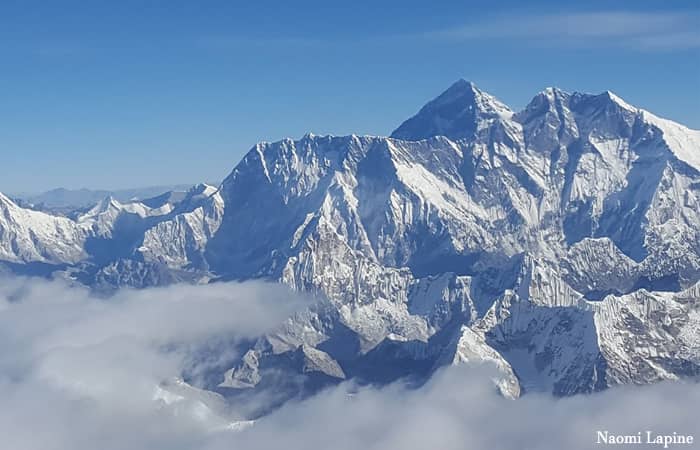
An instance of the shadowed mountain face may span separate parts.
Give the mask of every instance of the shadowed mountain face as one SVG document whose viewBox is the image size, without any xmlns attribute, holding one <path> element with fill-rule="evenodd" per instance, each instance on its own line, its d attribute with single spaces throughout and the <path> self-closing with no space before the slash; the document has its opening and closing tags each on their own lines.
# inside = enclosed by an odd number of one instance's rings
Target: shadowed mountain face
<svg viewBox="0 0 700 450">
<path fill-rule="evenodd" d="M 473 83 L 463 80 L 459 80 L 438 97 L 427 104 L 414 116 L 407 120 L 392 133 L 391 138 L 406 140 L 420 140 L 435 136 L 446 136 L 453 139 L 472 138 L 482 126 L 492 120 L 511 117 L 513 113 L 509 108 L 494 97 L 478 89 Z"/>
<path fill-rule="evenodd" d="M 87 212 L 66 218 L 22 208 L 0 196 L 0 256 L 7 271 L 63 274 L 97 288 L 225 279 L 269 278 L 317 296 L 319 303 L 253 343 L 240 361 L 231 361 L 229 370 L 209 375 L 210 387 L 232 397 L 243 396 L 251 390 L 272 390 L 281 401 L 351 377 L 366 383 L 384 383 L 403 377 L 420 384 L 441 365 L 488 361 L 500 368 L 500 391 L 513 398 L 526 391 L 546 391 L 561 395 L 589 392 L 624 383 L 644 383 L 697 375 L 700 368 L 699 314 L 700 280 L 700 133 L 629 105 L 610 92 L 597 95 L 570 93 L 550 88 L 536 95 L 525 109 L 516 113 L 471 83 L 460 80 L 405 122 L 390 137 L 305 135 L 302 139 L 257 144 L 218 187 L 199 185 L 177 199 L 168 195 L 141 202 L 104 201 Z"/>
</svg>

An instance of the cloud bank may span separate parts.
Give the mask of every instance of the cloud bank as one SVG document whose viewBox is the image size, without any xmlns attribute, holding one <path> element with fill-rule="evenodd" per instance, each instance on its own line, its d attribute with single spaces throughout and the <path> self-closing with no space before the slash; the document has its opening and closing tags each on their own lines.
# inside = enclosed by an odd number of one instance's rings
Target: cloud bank
<svg viewBox="0 0 700 450">
<path fill-rule="evenodd" d="M 308 304 L 308 299 L 293 294 L 281 286 L 254 282 L 237 284 L 232 283 L 195 286 L 182 285 L 136 291 L 125 290 L 108 299 L 94 297 L 87 289 L 58 282 L 14 278 L 0 280 L 0 399 L 0 434 L 4 449 L 162 448 L 198 448 L 192 441 L 213 427 L 235 418 L 235 412 L 226 410 L 220 418 L 213 409 L 222 400 L 191 389 L 184 389 L 176 384 L 163 392 L 160 386 L 177 378 L 185 371 L 196 377 L 236 358 L 236 343 L 265 333 Z"/>
<path fill-rule="evenodd" d="M 382 389 L 369 389 L 350 395 L 340 388 L 329 391 L 304 403 L 289 405 L 235 438 L 239 448 L 254 449 L 274 448 L 297 449 L 319 448 L 381 450 L 453 449 L 502 449 L 506 450 L 539 449 L 590 449 L 602 446 L 596 444 L 597 430 L 607 430 L 612 434 L 625 434 L 648 430 L 658 433 L 685 433 L 698 435 L 700 428 L 694 414 L 700 393 L 697 385 L 683 383 L 613 389 L 599 394 L 560 399 L 538 394 L 527 395 L 518 400 L 508 400 L 497 395 L 489 381 L 490 373 L 479 368 L 449 368 L 439 374 L 423 389 L 410 391 L 398 385 Z M 221 440 L 213 449 L 226 448 Z"/>
<path fill-rule="evenodd" d="M 422 389 L 412 390 L 398 383 L 381 388 L 358 387 L 349 382 L 327 390 L 308 400 L 291 402 L 247 428 L 233 430 L 227 425 L 238 420 L 236 405 L 226 405 L 221 397 L 170 381 L 184 370 L 205 372 L 236 357 L 236 342 L 268 331 L 296 311 L 308 306 L 308 300 L 292 294 L 280 286 L 253 283 L 184 286 L 121 292 L 111 299 L 94 298 L 87 290 L 57 282 L 17 279 L 0 280 L 0 432 L 2 447 L 15 450 L 160 449 L 251 449 L 402 449 L 595 449 L 597 429 L 620 435 L 641 432 L 697 434 L 700 440 L 700 428 L 695 417 L 700 391 L 694 383 L 672 383 L 643 387 L 624 387 L 589 396 L 555 399 L 548 395 L 531 394 L 514 401 L 500 397 L 490 381 L 494 373 L 484 367 L 458 367 L 442 370 Z"/>
</svg>

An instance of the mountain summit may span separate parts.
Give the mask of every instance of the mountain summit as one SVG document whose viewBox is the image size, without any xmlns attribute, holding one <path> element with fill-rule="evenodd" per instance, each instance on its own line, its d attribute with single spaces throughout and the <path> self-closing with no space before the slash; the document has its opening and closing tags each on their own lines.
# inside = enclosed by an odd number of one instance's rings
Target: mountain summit
<svg viewBox="0 0 700 450">
<path fill-rule="evenodd" d="M 509 108 L 493 96 L 478 89 L 474 83 L 460 79 L 440 95 L 428 103 L 414 116 L 404 122 L 391 134 L 391 138 L 406 140 L 420 140 L 435 136 L 444 136 L 454 139 L 470 138 L 484 123 L 497 118 L 510 118 L 513 113 Z"/>
</svg>

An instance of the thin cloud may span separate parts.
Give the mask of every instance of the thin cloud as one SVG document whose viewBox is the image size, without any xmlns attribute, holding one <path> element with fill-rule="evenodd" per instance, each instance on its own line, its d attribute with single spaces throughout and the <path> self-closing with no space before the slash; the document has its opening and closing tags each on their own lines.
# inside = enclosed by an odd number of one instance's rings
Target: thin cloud
<svg viewBox="0 0 700 450">
<path fill-rule="evenodd" d="M 217 51 L 225 51 L 233 49 L 243 49 L 252 47 L 271 48 L 304 48 L 325 47 L 331 44 L 330 40 L 322 39 L 290 36 L 272 37 L 264 37 L 224 35 L 200 36 L 194 40 L 195 45 L 202 49 Z"/>
<path fill-rule="evenodd" d="M 685 49 L 700 48 L 700 14 L 695 12 L 687 13 L 666 12 L 648 13 L 614 11 L 600 12 L 500 16 L 454 28 L 427 33 L 425 37 L 442 40 L 509 40 L 518 39 L 548 45 L 564 45 L 595 46 L 608 45 L 641 49 Z"/>
</svg>

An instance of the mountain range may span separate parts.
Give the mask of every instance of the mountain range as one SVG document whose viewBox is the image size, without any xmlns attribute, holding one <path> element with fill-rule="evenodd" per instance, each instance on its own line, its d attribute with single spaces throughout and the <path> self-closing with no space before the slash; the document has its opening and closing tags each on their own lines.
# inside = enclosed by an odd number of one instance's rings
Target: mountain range
<svg viewBox="0 0 700 450">
<path fill-rule="evenodd" d="M 381 384 L 401 379 L 420 384 L 443 365 L 488 362 L 499 368 L 498 387 L 505 396 L 516 397 L 532 390 L 564 395 L 593 392 L 621 384 L 639 384 L 699 375 L 700 366 L 700 133 L 631 105 L 610 92 L 594 95 L 549 88 L 537 94 L 523 110 L 515 111 L 468 81 L 459 80 L 387 136 L 307 136 L 254 146 L 219 186 L 199 184 L 180 196 L 168 192 L 151 199 L 128 201 L 108 197 L 89 208 L 62 215 L 25 208 L 0 193 L 0 267 L 10 273 L 67 278 L 100 290 L 190 282 L 260 279 L 275 281 L 315 296 L 320 301 L 245 347 L 242 358 L 225 362 L 202 387 L 242 399 L 250 392 L 268 392 L 281 402 L 346 379 Z"/>
<path fill-rule="evenodd" d="M 163 185 L 129 189 L 115 190 L 72 189 L 58 188 L 36 194 L 24 193 L 9 195 L 19 204 L 25 207 L 56 213 L 71 212 L 83 208 L 91 207 L 105 198 L 110 196 L 121 202 L 128 202 L 142 200 L 156 197 L 166 192 L 185 192 L 192 186 L 185 184 Z"/>
</svg>

